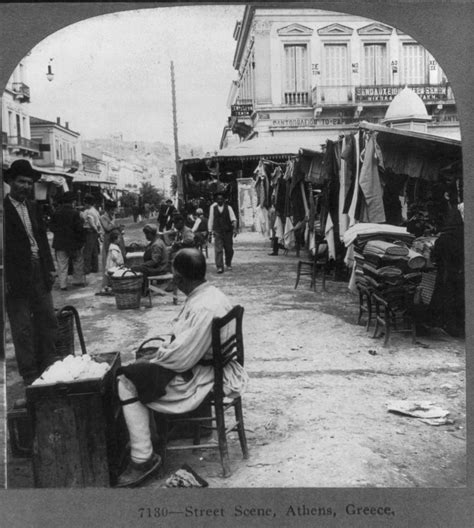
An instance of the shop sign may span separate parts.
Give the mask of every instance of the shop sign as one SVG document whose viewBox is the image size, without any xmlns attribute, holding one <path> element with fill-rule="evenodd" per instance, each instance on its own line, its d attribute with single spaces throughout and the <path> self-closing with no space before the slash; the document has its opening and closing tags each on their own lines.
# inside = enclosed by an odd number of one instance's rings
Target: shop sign
<svg viewBox="0 0 474 528">
<path fill-rule="evenodd" d="M 338 117 L 332 118 L 305 118 L 283 119 L 275 119 L 271 122 L 273 127 L 312 127 L 323 126 L 340 125 L 344 122 L 342 118 Z"/>
<path fill-rule="evenodd" d="M 372 87 L 355 87 L 355 98 L 356 102 L 390 102 L 404 87 L 392 86 L 374 86 Z M 408 86 L 424 101 L 434 101 L 447 99 L 447 86 L 429 86 Z"/>
<path fill-rule="evenodd" d="M 253 105 L 251 104 L 233 104 L 235 105 L 231 105 L 231 116 L 234 117 L 247 117 L 252 115 L 253 111 Z"/>
</svg>

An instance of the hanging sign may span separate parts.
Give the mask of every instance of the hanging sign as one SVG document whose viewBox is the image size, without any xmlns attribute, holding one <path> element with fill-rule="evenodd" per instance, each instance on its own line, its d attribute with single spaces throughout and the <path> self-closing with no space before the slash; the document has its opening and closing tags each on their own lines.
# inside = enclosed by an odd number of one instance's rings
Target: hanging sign
<svg viewBox="0 0 474 528">
<path fill-rule="evenodd" d="M 393 100 L 393 98 L 404 88 L 399 86 L 368 86 L 364 87 L 355 87 L 355 98 L 356 102 L 388 102 Z M 434 101 L 447 99 L 447 86 L 437 86 L 423 85 L 421 86 L 408 86 L 424 101 Z"/>
<path fill-rule="evenodd" d="M 253 105 L 251 104 L 233 104 L 235 105 L 231 105 L 231 116 L 236 117 L 247 117 L 252 115 L 253 111 Z"/>
</svg>

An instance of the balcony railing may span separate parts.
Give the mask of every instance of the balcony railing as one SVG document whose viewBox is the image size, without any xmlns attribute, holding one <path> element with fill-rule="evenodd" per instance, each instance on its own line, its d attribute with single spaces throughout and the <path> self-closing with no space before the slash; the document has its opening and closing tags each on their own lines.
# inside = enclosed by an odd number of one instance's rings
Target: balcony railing
<svg viewBox="0 0 474 528">
<path fill-rule="evenodd" d="M 39 144 L 29 139 L 18 136 L 8 136 L 8 146 L 18 147 L 22 148 L 39 153 L 40 149 Z"/>
<path fill-rule="evenodd" d="M 21 82 L 13 82 L 12 85 L 13 90 L 15 93 L 16 98 L 20 100 L 29 101 L 30 99 L 30 88 L 25 83 Z"/>
<path fill-rule="evenodd" d="M 319 85 L 312 88 L 312 102 L 313 106 L 326 105 L 350 105 L 359 104 L 376 105 L 384 104 L 388 105 L 394 98 L 406 85 L 341 85 L 337 86 Z M 454 104 L 454 98 L 450 84 L 438 84 L 434 85 L 424 84 L 422 85 L 408 85 L 426 104 L 444 102 Z"/>
<path fill-rule="evenodd" d="M 302 92 L 284 92 L 284 104 L 294 106 L 306 106 L 310 104 L 310 99 L 309 92 L 306 91 Z"/>
<path fill-rule="evenodd" d="M 76 160 L 69 159 L 65 159 L 64 161 L 63 159 L 63 167 L 66 168 L 73 168 L 78 169 L 79 167 L 79 162 Z"/>
</svg>

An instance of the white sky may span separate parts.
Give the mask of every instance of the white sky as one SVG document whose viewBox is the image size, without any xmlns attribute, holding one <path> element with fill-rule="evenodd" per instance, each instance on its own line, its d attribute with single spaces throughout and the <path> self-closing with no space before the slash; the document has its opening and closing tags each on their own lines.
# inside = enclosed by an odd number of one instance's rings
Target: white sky
<svg viewBox="0 0 474 528">
<path fill-rule="evenodd" d="M 31 88 L 30 115 L 53 121 L 60 116 L 62 124 L 68 120 L 70 128 L 81 133 L 84 139 L 104 138 L 121 132 L 126 141 L 160 141 L 173 144 L 170 60 L 174 60 L 178 117 L 179 144 L 189 143 L 207 150 L 217 150 L 224 125 L 230 112 L 226 103 L 231 81 L 237 77 L 232 62 L 236 43 L 233 38 L 234 23 L 242 18 L 244 6 L 213 5 L 158 8 L 129 11 L 92 18 L 70 26 L 50 36 L 37 45 L 26 59 L 26 82 Z M 55 76 L 51 83 L 45 76 L 50 57 Z"/>
</svg>

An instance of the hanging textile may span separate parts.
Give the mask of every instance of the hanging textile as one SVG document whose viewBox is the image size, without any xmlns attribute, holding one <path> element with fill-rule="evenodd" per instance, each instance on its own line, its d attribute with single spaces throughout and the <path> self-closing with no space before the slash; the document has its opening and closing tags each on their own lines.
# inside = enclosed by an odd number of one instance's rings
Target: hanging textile
<svg viewBox="0 0 474 528">
<path fill-rule="evenodd" d="M 358 200 L 359 192 L 359 151 L 359 146 L 360 132 L 357 132 L 354 136 L 355 159 L 356 161 L 355 165 L 353 193 L 351 199 L 349 209 L 348 208 L 349 228 L 357 223 L 356 214 L 356 209 Z"/>
<path fill-rule="evenodd" d="M 267 238 L 270 237 L 270 228 L 269 221 L 268 210 L 260 205 L 256 209 L 256 219 L 257 229 L 261 234 Z"/>
<path fill-rule="evenodd" d="M 264 208 L 269 208 L 269 183 L 265 168 L 264 162 L 261 160 L 258 165 L 254 172 L 255 178 L 255 187 L 257 198 L 257 206 L 260 206 Z"/>
<path fill-rule="evenodd" d="M 284 247 L 289 250 L 294 248 L 295 246 L 295 240 L 294 227 L 290 217 L 288 216 L 285 223 L 283 241 L 284 239 Z"/>
<path fill-rule="evenodd" d="M 325 229 L 325 238 L 328 244 L 328 253 L 329 259 L 336 259 L 336 249 L 335 245 L 334 226 L 330 213 L 327 218 Z"/>
<path fill-rule="evenodd" d="M 347 214 L 348 213 L 344 213 L 344 209 L 345 199 L 348 188 L 346 180 L 347 175 L 348 171 L 347 166 L 348 164 L 342 154 L 346 149 L 346 137 L 342 137 L 339 176 L 340 181 L 339 192 L 338 214 L 339 218 L 339 236 L 341 240 L 343 236 L 349 225 L 349 218 Z"/>
<path fill-rule="evenodd" d="M 284 227 L 283 222 L 281 217 L 277 215 L 275 220 L 274 227 L 274 232 L 275 236 L 279 239 L 283 239 L 284 235 Z"/>
<path fill-rule="evenodd" d="M 362 192 L 364 199 L 364 220 L 370 223 L 384 223 L 386 220 L 383 202 L 383 190 L 379 174 L 379 165 L 383 170 L 383 162 L 382 153 L 376 141 L 376 134 L 371 134 L 365 146 L 364 159 L 360 170 L 359 181 L 359 186 Z"/>
</svg>

